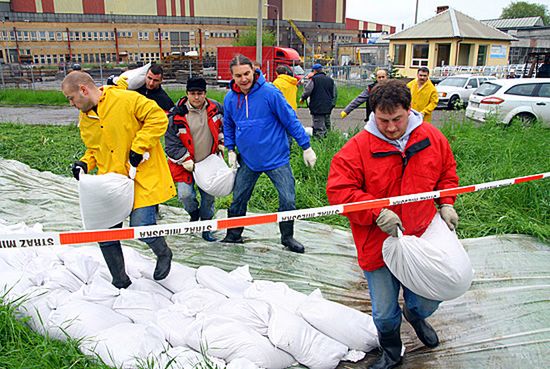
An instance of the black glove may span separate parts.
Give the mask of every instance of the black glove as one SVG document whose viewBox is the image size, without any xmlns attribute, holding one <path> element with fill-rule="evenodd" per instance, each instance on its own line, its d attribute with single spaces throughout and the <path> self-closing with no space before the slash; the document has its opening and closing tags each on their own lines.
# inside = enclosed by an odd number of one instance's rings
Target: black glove
<svg viewBox="0 0 550 369">
<path fill-rule="evenodd" d="M 81 169 L 85 172 L 83 173 L 87 173 L 88 167 L 87 169 L 87 164 L 81 161 L 78 161 L 74 162 L 71 168 L 73 175 L 76 180 L 79 180 L 80 173 L 80 169 Z"/>
<path fill-rule="evenodd" d="M 114 82 L 115 75 L 112 75 L 107 78 L 106 83 L 108 85 L 117 85 Z"/>
<path fill-rule="evenodd" d="M 130 149 L 129 159 L 131 166 L 136 167 L 140 164 L 143 158 L 143 154 L 139 154 L 131 150 Z"/>
</svg>

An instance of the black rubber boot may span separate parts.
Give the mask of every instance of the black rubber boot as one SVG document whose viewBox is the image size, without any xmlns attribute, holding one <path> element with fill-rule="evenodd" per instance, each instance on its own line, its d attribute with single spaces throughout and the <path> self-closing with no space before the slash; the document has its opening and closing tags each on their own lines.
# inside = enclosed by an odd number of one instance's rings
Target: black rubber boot
<svg viewBox="0 0 550 369">
<path fill-rule="evenodd" d="M 109 242 L 104 246 L 100 244 L 100 248 L 108 268 L 112 277 L 112 283 L 115 287 L 120 288 L 127 288 L 132 283 L 125 270 L 125 265 L 124 258 L 120 242 L 114 243 Z"/>
<path fill-rule="evenodd" d="M 439 340 L 437 334 L 431 325 L 424 320 L 425 319 L 415 318 L 405 305 L 403 308 L 403 314 L 405 318 L 412 326 L 417 336 L 424 345 L 430 348 L 436 348 L 439 344 Z"/>
<path fill-rule="evenodd" d="M 237 228 L 227 229 L 227 232 L 225 237 L 223 238 L 221 242 L 228 243 L 236 243 L 240 244 L 244 243 L 243 239 L 242 238 L 242 233 L 244 229 L 244 227 L 239 227 Z"/>
<path fill-rule="evenodd" d="M 390 369 L 394 368 L 398 366 L 402 363 L 402 355 L 401 357 L 402 344 L 400 336 L 400 331 L 398 328 L 397 330 L 388 334 L 382 334 L 378 331 L 379 340 L 382 352 L 382 354 L 377 361 L 368 367 L 368 369 Z"/>
<path fill-rule="evenodd" d="M 156 266 L 152 277 L 156 280 L 161 280 L 167 277 L 169 273 L 171 268 L 172 252 L 166 243 L 164 237 L 159 237 L 152 243 L 147 245 L 152 249 L 157 258 Z"/>
<path fill-rule="evenodd" d="M 291 251 L 298 253 L 304 253 L 305 249 L 301 243 L 294 239 L 293 235 L 294 221 L 286 221 L 281 223 L 280 221 L 279 226 L 281 234 L 281 243 Z"/>
<path fill-rule="evenodd" d="M 190 213 L 189 212 L 190 217 L 190 221 L 192 222 L 200 220 L 199 219 L 199 209 L 198 209 L 194 211 Z"/>
</svg>

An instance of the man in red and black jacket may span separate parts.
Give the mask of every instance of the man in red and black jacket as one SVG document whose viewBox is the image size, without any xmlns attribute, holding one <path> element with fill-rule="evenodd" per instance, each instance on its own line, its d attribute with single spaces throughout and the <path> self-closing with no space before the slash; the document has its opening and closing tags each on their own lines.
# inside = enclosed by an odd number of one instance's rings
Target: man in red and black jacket
<svg viewBox="0 0 550 369">
<path fill-rule="evenodd" d="M 209 220 L 213 218 L 215 197 L 207 193 L 197 186 L 201 198 L 200 205 L 197 199 L 193 174 L 195 163 L 203 160 L 211 154 L 223 153 L 223 108 L 217 101 L 206 98 L 206 82 L 204 78 L 198 77 L 191 77 L 187 82 L 187 95 L 180 99 L 169 115 L 169 124 L 165 136 L 165 150 L 168 157 L 169 166 L 173 179 L 177 186 L 179 199 L 190 216 L 190 221 Z M 201 236 L 207 241 L 212 242 L 216 240 L 210 231 L 204 231 Z"/>
</svg>

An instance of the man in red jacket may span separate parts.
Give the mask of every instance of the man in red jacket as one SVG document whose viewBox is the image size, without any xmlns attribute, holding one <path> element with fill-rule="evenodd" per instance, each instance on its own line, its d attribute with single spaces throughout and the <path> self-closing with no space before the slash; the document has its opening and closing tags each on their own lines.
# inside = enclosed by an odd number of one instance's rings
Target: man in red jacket
<svg viewBox="0 0 550 369">
<path fill-rule="evenodd" d="M 448 142 L 438 129 L 422 121 L 422 116 L 411 108 L 411 95 L 406 85 L 397 80 L 389 80 L 378 85 L 372 92 L 370 104 L 374 112 L 367 123 L 364 130 L 348 141 L 332 160 L 327 185 L 327 194 L 330 204 L 341 204 L 451 188 L 458 186 L 455 160 Z M 389 369 L 400 365 L 402 360 L 402 344 L 400 334 L 401 312 L 413 327 L 419 339 L 428 347 L 436 347 L 439 342 L 436 331 L 424 320 L 434 313 L 440 303 L 417 295 L 403 286 L 404 307 L 402 311 L 397 300 L 401 284 L 386 267 L 382 255 L 382 245 L 388 235 L 396 237 L 399 229 L 408 235 L 421 236 L 428 227 L 437 211 L 436 202 L 439 207 L 440 215 L 451 230 L 458 225 L 458 217 L 453 207 L 455 197 L 443 197 L 435 201 L 429 200 L 345 214 L 349 219 L 358 255 L 358 261 L 368 282 L 372 305 L 372 312 L 383 354 L 369 369 Z"/>
</svg>

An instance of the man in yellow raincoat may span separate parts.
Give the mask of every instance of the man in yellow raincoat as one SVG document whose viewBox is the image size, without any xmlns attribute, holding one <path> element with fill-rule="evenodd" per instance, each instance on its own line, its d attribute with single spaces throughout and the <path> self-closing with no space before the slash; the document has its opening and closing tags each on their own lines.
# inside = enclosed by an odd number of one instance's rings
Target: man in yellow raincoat
<svg viewBox="0 0 550 369">
<path fill-rule="evenodd" d="M 411 92 L 412 98 L 411 108 L 422 114 L 425 122 L 431 123 L 432 113 L 438 105 L 438 94 L 436 89 L 432 82 L 429 79 L 429 69 L 426 67 L 420 67 L 417 72 L 417 78 L 409 82 L 407 85 Z"/>
<path fill-rule="evenodd" d="M 97 87 L 89 74 L 75 70 L 66 76 L 61 87 L 70 104 L 80 110 L 79 118 L 81 138 L 86 147 L 86 151 L 83 157 L 72 165 L 73 176 L 78 180 L 81 172 L 87 173 L 97 167 L 97 175 L 111 172 L 128 175 L 131 166 L 136 168 L 134 202 L 134 206 L 130 216 L 130 226 L 143 226 L 156 224 L 155 206 L 175 196 L 176 192 L 160 141 L 167 128 L 168 120 L 163 110 L 153 101 L 133 91 L 129 91 L 116 86 Z M 103 255 L 113 279 L 113 285 L 119 288 L 127 288 L 132 282 L 126 273 L 120 241 L 98 242 Z M 170 270 L 172 254 L 163 237 L 151 237 L 141 239 L 150 247 L 157 257 L 157 261 L 153 276 L 155 280 L 165 279 Z M 143 160 L 145 152 L 149 153 L 149 160 Z M 121 223 L 111 228 L 122 228 Z"/>
<path fill-rule="evenodd" d="M 298 80 L 294 76 L 289 66 L 283 65 L 279 65 L 276 69 L 277 78 L 273 81 L 273 85 L 279 89 L 283 94 L 286 100 L 296 113 L 297 110 L 297 96 L 298 86 L 297 88 Z"/>
</svg>

